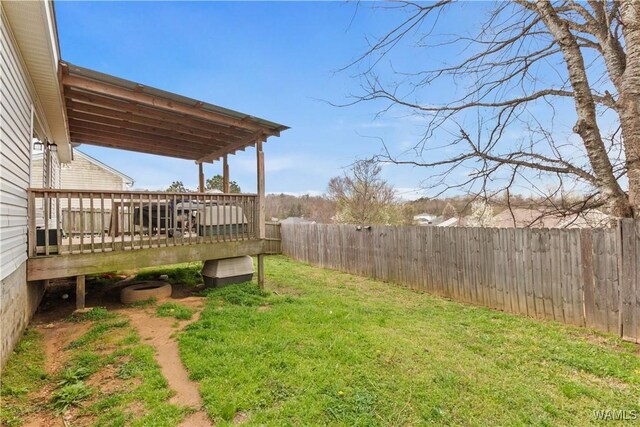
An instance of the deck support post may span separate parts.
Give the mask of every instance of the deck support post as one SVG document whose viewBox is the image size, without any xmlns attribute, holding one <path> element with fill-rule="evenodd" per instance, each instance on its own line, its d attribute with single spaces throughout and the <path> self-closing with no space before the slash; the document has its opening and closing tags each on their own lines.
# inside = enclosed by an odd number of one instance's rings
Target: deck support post
<svg viewBox="0 0 640 427">
<path fill-rule="evenodd" d="M 230 180 L 229 173 L 228 156 L 226 153 L 223 157 L 223 193 L 230 193 Z"/>
<path fill-rule="evenodd" d="M 81 310 L 85 308 L 85 275 L 77 275 L 76 278 L 76 309 Z"/>
<path fill-rule="evenodd" d="M 257 199 L 258 205 L 257 212 L 258 234 L 258 239 L 265 239 L 265 187 L 264 154 L 262 148 L 263 137 L 261 135 L 256 142 L 257 166 Z M 264 288 L 264 254 L 258 254 L 258 283 L 261 288 Z"/>
<path fill-rule="evenodd" d="M 203 163 L 198 163 L 199 171 L 199 191 L 200 193 L 204 193 L 204 186 L 205 188 L 204 180 Z"/>
</svg>

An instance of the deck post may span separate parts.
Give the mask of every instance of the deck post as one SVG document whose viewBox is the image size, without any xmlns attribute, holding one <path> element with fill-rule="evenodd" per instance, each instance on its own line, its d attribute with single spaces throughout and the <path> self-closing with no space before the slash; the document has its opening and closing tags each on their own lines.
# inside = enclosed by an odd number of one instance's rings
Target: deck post
<svg viewBox="0 0 640 427">
<path fill-rule="evenodd" d="M 265 187 L 264 164 L 264 154 L 262 148 L 262 143 L 263 139 L 261 136 L 256 142 L 257 166 L 257 195 L 258 207 L 257 212 L 258 216 L 257 220 L 258 224 L 258 239 L 265 239 Z M 258 254 L 258 284 L 262 289 L 264 286 L 264 254 Z"/>
<path fill-rule="evenodd" d="M 201 161 L 199 164 L 198 162 L 199 174 L 199 191 L 200 193 L 204 193 L 204 186 L 205 188 L 204 179 L 203 164 Z"/>
<path fill-rule="evenodd" d="M 85 275 L 77 275 L 76 278 L 76 309 L 81 310 L 85 308 Z"/>
<path fill-rule="evenodd" d="M 228 157 L 226 153 L 223 157 L 223 193 L 230 193 L 230 181 L 229 172 Z"/>
</svg>

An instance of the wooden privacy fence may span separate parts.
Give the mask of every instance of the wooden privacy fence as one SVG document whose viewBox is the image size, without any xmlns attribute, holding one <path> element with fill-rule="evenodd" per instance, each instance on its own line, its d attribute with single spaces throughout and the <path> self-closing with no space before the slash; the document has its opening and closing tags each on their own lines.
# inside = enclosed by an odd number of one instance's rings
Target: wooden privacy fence
<svg viewBox="0 0 640 427">
<path fill-rule="evenodd" d="M 265 252 L 267 254 L 281 254 L 281 233 L 280 231 L 281 227 L 280 223 L 272 222 L 265 222 L 265 241 L 266 239 Z"/>
<path fill-rule="evenodd" d="M 640 221 L 622 220 L 615 228 L 589 229 L 474 228 L 455 227 L 397 227 L 375 226 L 358 229 L 352 225 L 302 224 L 283 224 L 281 228 L 283 253 L 295 259 L 319 266 L 406 285 L 415 289 L 465 302 L 538 318 L 550 319 L 570 324 L 595 328 L 618 334 L 627 340 L 640 343 Z"/>
</svg>

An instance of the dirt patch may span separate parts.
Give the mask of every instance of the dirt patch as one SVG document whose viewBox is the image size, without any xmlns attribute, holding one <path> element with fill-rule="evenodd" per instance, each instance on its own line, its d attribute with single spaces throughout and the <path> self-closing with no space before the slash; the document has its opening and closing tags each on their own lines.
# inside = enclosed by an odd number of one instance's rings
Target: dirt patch
<svg viewBox="0 0 640 427">
<path fill-rule="evenodd" d="M 45 369 L 47 374 L 51 375 L 59 371 L 66 361 L 66 355 L 64 351 L 70 343 L 85 334 L 90 329 L 90 324 L 86 323 L 75 323 L 62 321 L 43 324 L 36 324 L 36 330 L 42 333 L 45 350 Z"/>
<path fill-rule="evenodd" d="M 117 377 L 117 369 L 112 365 L 107 365 L 93 375 L 86 381 L 88 385 L 96 389 L 99 389 L 101 394 L 111 394 L 125 387 L 126 383 L 121 379 Z"/>
<path fill-rule="evenodd" d="M 248 420 L 248 416 L 246 413 L 242 412 L 237 412 L 239 413 L 236 413 L 233 419 L 233 423 L 237 425 L 243 424 Z"/>
<path fill-rule="evenodd" d="M 57 418 L 53 418 L 44 414 L 34 414 L 25 420 L 21 427 L 66 427 L 62 415 Z"/>
<path fill-rule="evenodd" d="M 175 393 L 170 402 L 179 405 L 188 406 L 196 410 L 183 421 L 182 426 L 211 426 L 212 424 L 203 408 L 203 403 L 196 383 L 190 380 L 188 373 L 180 358 L 178 344 L 173 335 L 175 331 L 173 326 L 175 319 L 158 318 L 148 309 L 128 309 L 119 311 L 130 318 L 131 323 L 137 330 L 142 340 L 156 349 L 156 360 L 160 366 L 163 376 L 167 379 L 169 386 Z M 181 303 L 190 306 L 201 307 L 203 299 L 192 297 L 181 299 Z M 184 321 L 179 323 L 183 326 L 192 321 Z"/>
<path fill-rule="evenodd" d="M 119 298 L 121 289 L 131 283 L 131 278 L 111 283 L 105 283 L 99 279 L 88 279 L 86 307 L 105 307 L 110 311 L 119 312 L 131 320 L 131 324 L 138 332 L 143 343 L 150 345 L 156 350 L 156 359 L 170 387 L 176 394 L 171 398 L 170 403 L 193 408 L 194 412 L 188 415 L 180 425 L 197 427 L 213 425 L 204 410 L 197 384 L 189 380 L 188 374 L 179 357 L 178 344 L 172 335 L 197 318 L 197 314 L 191 321 L 177 321 L 171 318 L 158 318 L 155 314 L 156 306 L 128 307 L 122 304 Z M 33 327 L 42 334 L 45 354 L 45 369 L 48 375 L 55 375 L 61 372 L 69 356 L 67 349 L 70 343 L 84 335 L 92 326 L 93 322 L 71 322 L 67 320 L 75 310 L 75 283 L 71 281 L 59 281 L 49 288 L 33 320 Z M 30 427 L 58 427 L 91 425 L 96 419 L 83 413 L 77 408 L 71 408 L 60 416 L 48 410 L 40 410 L 27 416 L 23 425 Z M 118 378 L 116 365 L 106 365 L 87 380 L 87 384 L 104 395 L 115 394 L 132 385 L 131 381 Z M 205 298 L 193 296 L 203 288 L 173 285 L 172 299 L 199 312 L 204 308 Z M 125 330 L 112 333 L 108 340 L 98 343 L 95 351 L 100 354 L 107 354 L 115 348 L 115 341 L 124 337 L 118 336 Z M 33 395 L 34 404 L 43 405 L 50 401 L 54 386 L 46 386 Z M 133 403 L 126 410 L 135 417 L 143 416 L 144 408 L 140 403 Z"/>
<path fill-rule="evenodd" d="M 75 311 L 75 281 L 64 280 L 51 281 L 34 320 L 40 323 L 49 323 L 68 318 Z M 104 275 L 98 277 L 88 277 L 86 284 L 86 307 L 105 307 L 111 311 L 125 307 L 120 301 L 120 291 L 125 287 L 134 283 L 133 277 Z M 178 284 L 173 284 L 171 298 L 183 303 L 198 301 L 202 305 L 202 298 L 193 296 L 206 288 L 202 285 L 198 286 L 189 286 Z M 123 279 L 112 283 L 104 283 L 105 280 L 116 280 Z M 106 279 L 102 276 L 109 276 Z"/>
<path fill-rule="evenodd" d="M 182 427 L 210 427 L 213 425 L 207 415 L 203 410 L 200 410 L 187 416 L 184 420 L 180 425 Z"/>
</svg>

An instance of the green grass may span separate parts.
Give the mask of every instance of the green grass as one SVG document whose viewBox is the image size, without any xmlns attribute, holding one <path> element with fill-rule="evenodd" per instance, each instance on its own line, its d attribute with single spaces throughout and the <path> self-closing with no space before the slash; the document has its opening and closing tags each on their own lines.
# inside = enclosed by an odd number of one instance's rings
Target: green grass
<svg viewBox="0 0 640 427">
<path fill-rule="evenodd" d="M 10 427 L 21 425 L 23 418 L 34 410 L 29 394 L 41 389 L 48 381 L 45 371 L 44 354 L 42 347 L 42 336 L 33 329 L 27 329 L 15 349 L 2 373 L 0 392 L 0 425 Z"/>
<path fill-rule="evenodd" d="M 113 329 L 126 327 L 130 324 L 128 320 L 118 320 L 110 322 L 100 322 L 96 323 L 90 328 L 88 332 L 83 335 L 79 338 L 71 342 L 68 346 L 68 348 L 78 348 L 83 347 L 104 337 L 104 335 Z"/>
<path fill-rule="evenodd" d="M 213 420 L 220 425 L 230 424 L 238 412 L 248 416 L 247 425 L 480 425 L 595 425 L 594 409 L 617 409 L 640 412 L 640 362 L 637 347 L 606 334 L 455 303 L 388 284 L 292 262 L 283 257 L 266 258 L 267 287 L 278 293 L 263 292 L 254 284 L 233 285 L 207 291 L 207 304 L 198 321 L 192 324 L 179 336 L 181 355 L 193 379 L 199 382 L 206 409 Z"/>
<path fill-rule="evenodd" d="M 72 406 L 80 407 L 81 402 L 89 398 L 93 394 L 93 390 L 82 381 L 76 381 L 60 387 L 58 390 L 53 393 L 51 400 L 51 407 L 58 413 L 62 413 L 67 410 Z"/>
<path fill-rule="evenodd" d="M 158 306 L 156 314 L 160 317 L 172 317 L 179 320 L 187 320 L 191 319 L 196 310 L 190 308 L 178 303 L 171 302 L 167 302 Z"/>
<path fill-rule="evenodd" d="M 162 275 L 168 275 L 168 280 L 167 281 L 172 284 L 181 284 L 189 286 L 195 286 L 203 283 L 203 279 L 200 272 L 202 268 L 202 262 L 194 262 L 179 264 L 163 267 L 153 267 L 141 269 L 137 274 L 134 280 L 136 281 L 145 280 L 157 280 Z"/>
<path fill-rule="evenodd" d="M 191 409 L 167 403 L 173 393 L 169 388 L 154 357 L 154 349 L 142 343 L 137 333 L 123 316 L 101 309 L 93 309 L 75 321 L 93 322 L 89 330 L 65 348 L 64 362 L 59 371 L 49 377 L 44 374 L 44 356 L 41 336 L 32 330 L 28 330 L 10 359 L 2 377 L 2 407 L 0 418 L 0 425 L 19 426 L 31 412 L 38 412 L 58 420 L 64 412 L 74 407 L 84 423 L 100 426 L 177 426 Z M 101 388 L 106 380 L 113 388 L 105 390 Z M 43 388 L 47 393 L 39 393 Z"/>
<path fill-rule="evenodd" d="M 77 313 L 73 313 L 70 317 L 70 321 L 78 322 L 93 321 L 112 319 L 112 318 L 116 317 L 116 314 L 108 311 L 105 307 L 94 307 L 89 310 L 85 312 Z"/>
</svg>

